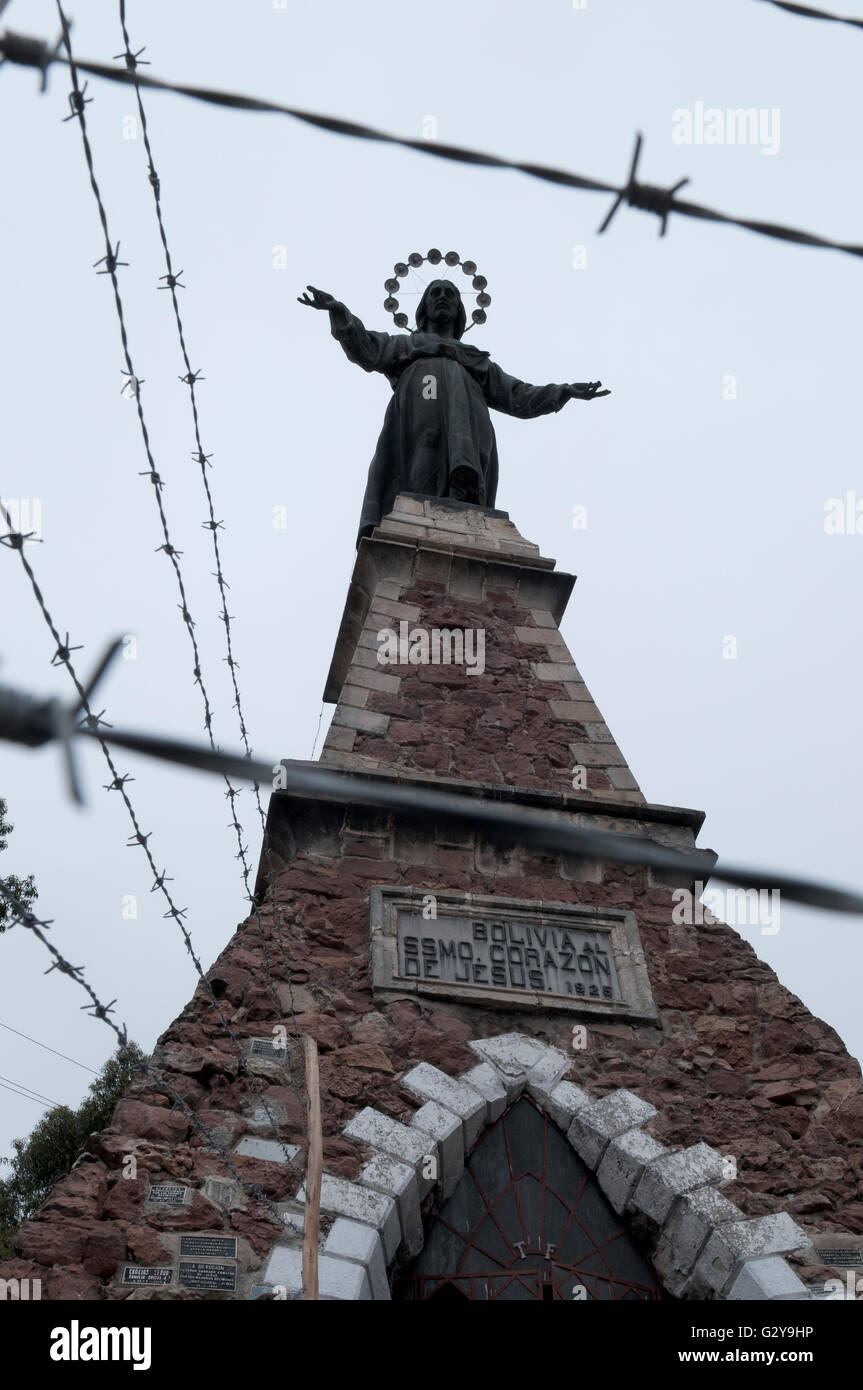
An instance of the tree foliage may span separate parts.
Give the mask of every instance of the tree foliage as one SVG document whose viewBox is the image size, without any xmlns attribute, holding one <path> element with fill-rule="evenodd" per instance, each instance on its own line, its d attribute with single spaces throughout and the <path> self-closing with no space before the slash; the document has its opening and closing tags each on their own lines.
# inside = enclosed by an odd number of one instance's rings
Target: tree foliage
<svg viewBox="0 0 863 1390">
<path fill-rule="evenodd" d="M 8 890 L 13 894 L 29 909 L 37 895 L 33 876 L 29 875 L 23 879 L 11 873 L 0 880 Z M 0 854 L 7 849 L 7 838 L 14 828 L 7 820 L 7 802 L 0 796 Z M 0 933 L 4 932 L 11 916 L 9 906 L 0 896 Z"/>
<path fill-rule="evenodd" d="M 110 1121 L 114 1108 L 145 1056 L 133 1041 L 124 1048 L 120 1046 L 90 1085 L 88 1094 L 76 1111 L 67 1106 L 58 1106 L 47 1111 L 26 1140 L 12 1140 L 13 1156 L 0 1161 L 10 1165 L 10 1177 L 0 1181 L 0 1260 L 12 1255 L 12 1242 L 17 1227 L 36 1212 L 57 1180 L 68 1173 L 90 1134 L 106 1127 Z"/>
</svg>

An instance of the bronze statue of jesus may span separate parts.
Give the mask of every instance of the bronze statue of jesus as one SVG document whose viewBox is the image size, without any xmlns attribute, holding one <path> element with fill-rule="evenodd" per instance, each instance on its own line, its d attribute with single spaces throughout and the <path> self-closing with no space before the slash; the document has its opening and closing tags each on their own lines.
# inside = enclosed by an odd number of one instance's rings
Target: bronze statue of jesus
<svg viewBox="0 0 863 1390">
<path fill-rule="evenodd" d="M 498 456 L 489 407 L 524 420 L 560 410 L 569 399 L 589 399 L 610 394 L 599 382 L 534 386 L 507 375 L 490 358 L 489 353 L 461 342 L 466 326 L 466 313 L 457 287 L 449 280 L 433 280 L 425 289 L 416 312 L 416 331 L 402 335 L 370 331 L 335 297 L 310 285 L 298 302 L 329 313 L 332 333 L 352 362 L 386 376 L 394 390 L 370 467 L 357 540 L 371 533 L 402 492 L 450 498 L 493 508 L 498 482 Z"/>
</svg>

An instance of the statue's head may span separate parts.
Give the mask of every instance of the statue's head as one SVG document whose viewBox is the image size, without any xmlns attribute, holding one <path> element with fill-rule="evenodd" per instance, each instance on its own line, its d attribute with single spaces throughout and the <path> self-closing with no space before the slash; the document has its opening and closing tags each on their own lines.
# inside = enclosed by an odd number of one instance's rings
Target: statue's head
<svg viewBox="0 0 863 1390">
<path fill-rule="evenodd" d="M 423 293 L 416 310 L 416 325 L 418 330 L 422 332 L 428 331 L 429 321 L 437 323 L 449 320 L 451 336 L 460 340 L 466 329 L 466 312 L 459 291 L 453 283 L 447 280 L 438 279 L 431 281 Z"/>
</svg>

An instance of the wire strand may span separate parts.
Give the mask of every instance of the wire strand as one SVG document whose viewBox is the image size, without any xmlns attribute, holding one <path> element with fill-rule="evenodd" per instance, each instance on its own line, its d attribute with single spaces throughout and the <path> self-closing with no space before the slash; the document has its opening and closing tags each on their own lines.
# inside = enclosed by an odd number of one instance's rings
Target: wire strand
<svg viewBox="0 0 863 1390">
<path fill-rule="evenodd" d="M 284 115 L 330 133 L 401 147 L 436 158 L 474 166 L 510 170 L 549 183 L 577 190 L 617 195 L 615 207 L 622 201 L 633 207 L 660 215 L 664 226 L 672 214 L 748 230 L 758 235 L 790 243 L 831 250 L 859 258 L 863 257 L 863 245 L 832 239 L 770 221 L 733 216 L 674 196 L 680 182 L 671 190 L 635 182 L 633 177 L 623 186 L 547 165 L 513 160 L 465 147 L 399 136 L 362 124 L 236 93 L 161 80 L 151 76 L 115 69 L 103 63 L 76 60 L 77 69 L 93 76 L 128 85 L 136 80 L 142 87 L 172 93 L 230 109 Z M 43 41 L 30 39 L 7 32 L 0 39 L 0 51 L 8 60 L 39 68 L 44 75 L 53 62 L 68 62 L 60 53 L 52 53 Z"/>
<path fill-rule="evenodd" d="M 24 1034 L 0 1021 L 0 1028 L 3 1028 L 58 1056 L 89 1072 L 94 1075 L 100 1075 L 98 1071 L 78 1062 L 77 1061 L 41 1042 Z"/>
</svg>

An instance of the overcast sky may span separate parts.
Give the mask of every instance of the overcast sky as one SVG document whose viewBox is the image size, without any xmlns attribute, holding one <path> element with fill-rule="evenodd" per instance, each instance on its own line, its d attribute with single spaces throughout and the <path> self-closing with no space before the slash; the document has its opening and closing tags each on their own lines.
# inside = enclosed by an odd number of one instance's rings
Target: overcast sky
<svg viewBox="0 0 863 1390">
<path fill-rule="evenodd" d="M 469 335 L 507 371 L 533 383 L 602 379 L 613 395 L 534 422 L 495 416 L 501 466 L 499 501 L 523 534 L 579 578 L 562 633 L 649 801 L 706 810 L 701 842 L 729 858 L 863 887 L 860 853 L 860 587 L 863 535 L 825 532 L 825 504 L 862 491 L 859 398 L 860 261 L 679 218 L 659 240 L 657 219 L 624 207 L 604 237 L 595 235 L 610 199 L 321 132 L 281 117 L 226 112 L 156 92 L 145 97 L 170 246 L 186 287 L 182 304 L 215 491 L 245 711 L 255 749 L 268 757 L 310 758 L 350 571 L 364 479 L 390 392 L 386 381 L 348 364 L 320 315 L 295 300 L 309 281 L 341 298 L 372 328 L 391 329 L 382 287 L 395 262 L 433 245 L 476 260 L 493 296 L 487 325 Z M 687 196 L 720 209 L 862 242 L 858 150 L 863 33 L 786 15 L 757 0 L 627 0 L 441 1 L 432 7 L 387 0 L 129 2 L 129 33 L 158 76 L 245 92 L 419 136 L 623 181 L 637 129 L 646 136 L 639 177 L 666 187 L 688 174 Z M 202 736 L 201 705 L 156 513 L 133 402 L 121 395 L 123 362 L 109 280 L 91 267 L 105 252 L 75 120 L 66 123 L 68 78 L 58 66 L 41 96 L 36 73 L 5 65 L 0 73 L 3 286 L 0 497 L 39 502 L 44 542 L 28 551 L 59 629 L 69 632 L 83 674 L 114 635 L 135 636 L 136 659 L 118 661 L 96 704 L 116 725 Z M 97 747 L 81 750 L 87 809 L 69 803 L 57 751 L 2 747 L 0 785 L 16 827 L 0 871 L 34 872 L 55 940 L 148 1050 L 193 993 L 195 971 L 150 879 Z M 179 547 L 221 744 L 238 746 L 186 387 L 168 294 L 155 291 L 164 266 L 131 91 L 91 79 L 87 118 L 113 239 L 120 241 L 129 336 L 173 540 Z M 137 811 L 206 967 L 246 913 L 221 781 L 119 755 Z M 746 933 L 784 983 L 863 1054 L 859 980 L 863 921 L 783 906 L 778 934 Z M 95 1069 L 111 1051 L 111 1034 L 79 1009 L 85 999 L 19 928 L 0 939 L 0 1021 Z M 25 690 L 66 697 L 71 690 L 14 553 L 0 551 L 1 679 Z M 0 1077 L 76 1105 L 89 1080 L 82 1070 L 0 1028 Z M 117 4 L 70 4 L 76 55 L 105 61 L 122 50 Z M 0 25 L 52 39 L 59 26 L 51 0 L 11 0 Z M 0 1090 L 0 1155 L 39 1119 L 40 1105 Z M 716 143 L 738 106 L 765 112 L 755 143 Z M 255 859 L 261 836 L 245 793 L 240 808 Z M 587 528 L 573 528 L 573 507 L 586 507 Z"/>
</svg>

